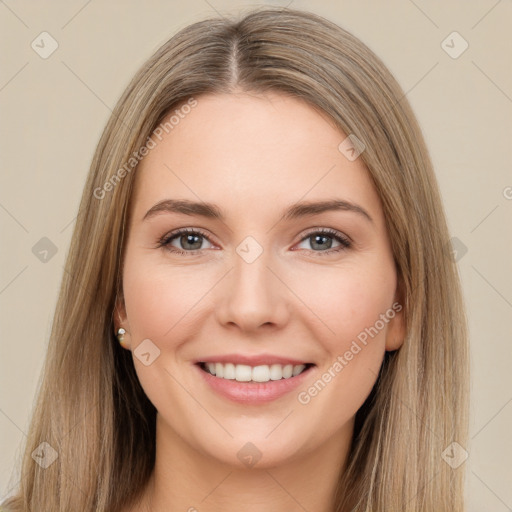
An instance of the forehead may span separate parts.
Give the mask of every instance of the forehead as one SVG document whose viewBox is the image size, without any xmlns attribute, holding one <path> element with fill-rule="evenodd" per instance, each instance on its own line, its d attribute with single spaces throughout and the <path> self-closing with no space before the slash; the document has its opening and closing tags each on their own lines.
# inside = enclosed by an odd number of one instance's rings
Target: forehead
<svg viewBox="0 0 512 512">
<path fill-rule="evenodd" d="M 362 158 L 351 161 L 337 148 L 347 135 L 337 128 L 328 116 L 302 101 L 277 92 L 263 95 L 240 93 L 197 96 L 195 107 L 170 112 L 164 121 L 171 121 L 158 138 L 152 137 L 157 144 L 144 158 L 138 168 L 133 207 L 139 219 L 155 203 L 168 197 L 208 201 L 220 204 L 226 212 L 235 215 L 245 208 L 256 208 L 259 212 L 275 210 L 294 201 L 333 198 L 342 198 L 365 204 L 375 217 L 379 215 L 379 200 Z"/>
</svg>

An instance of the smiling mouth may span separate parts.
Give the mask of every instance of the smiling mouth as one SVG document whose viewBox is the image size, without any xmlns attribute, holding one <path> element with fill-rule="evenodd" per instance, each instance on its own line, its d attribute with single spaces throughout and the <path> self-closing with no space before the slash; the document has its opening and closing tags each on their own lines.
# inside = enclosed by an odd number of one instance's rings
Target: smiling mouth
<svg viewBox="0 0 512 512">
<path fill-rule="evenodd" d="M 202 370 L 215 377 L 227 380 L 234 380 L 238 382 L 252 382 L 263 383 L 272 381 L 285 380 L 290 379 L 299 375 L 311 367 L 316 365 L 311 363 L 296 365 L 289 364 L 285 365 L 277 364 L 252 366 L 240 364 L 226 363 L 199 362 L 197 363 Z"/>
</svg>

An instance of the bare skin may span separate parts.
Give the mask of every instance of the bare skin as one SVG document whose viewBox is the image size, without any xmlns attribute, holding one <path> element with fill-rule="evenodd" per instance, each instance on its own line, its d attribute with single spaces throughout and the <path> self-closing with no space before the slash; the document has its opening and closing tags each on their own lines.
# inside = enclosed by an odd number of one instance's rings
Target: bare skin
<svg viewBox="0 0 512 512">
<path fill-rule="evenodd" d="M 263 95 L 243 94 L 198 96 L 197 104 L 143 160 L 137 171 L 123 276 L 124 299 L 116 307 L 117 326 L 127 329 L 125 348 L 133 351 L 147 338 L 160 350 L 160 355 L 146 367 L 134 353 L 134 365 L 143 389 L 157 409 L 157 457 L 152 479 L 133 511 L 229 512 L 242 509 L 248 512 L 300 511 L 333 512 L 332 498 L 340 472 L 345 467 L 357 412 L 372 389 L 386 350 L 398 350 L 404 338 L 403 311 L 387 314 L 399 299 L 397 276 L 380 200 L 361 158 L 351 161 L 337 148 L 346 137 L 325 116 L 299 100 L 275 93 Z M 293 358 L 315 363 L 303 385 L 271 402 L 243 405 L 221 396 L 206 383 L 194 362 L 205 357 L 232 353 L 253 355 L 263 353 Z M 224 220 L 167 211 L 143 218 L 154 205 L 168 198 L 215 203 L 222 210 Z M 282 219 L 284 210 L 300 201 L 321 201 L 339 199 L 357 206 L 365 212 L 348 209 L 329 211 L 292 219 Z M 236 249 L 250 235 L 263 251 L 249 264 Z M 386 313 L 385 325 L 356 352 L 353 344 L 364 330 L 374 325 Z M 195 239 L 180 234 L 163 247 L 157 247 L 159 239 L 179 228 L 200 230 Z M 262 457 L 251 467 L 239 455 L 249 444 L 254 445 Z M 307 391 L 319 378 L 329 382 L 315 394 Z M 330 228 L 351 244 L 347 248 L 330 233 L 317 233 Z M 332 368 L 341 355 L 344 363 Z"/>
</svg>

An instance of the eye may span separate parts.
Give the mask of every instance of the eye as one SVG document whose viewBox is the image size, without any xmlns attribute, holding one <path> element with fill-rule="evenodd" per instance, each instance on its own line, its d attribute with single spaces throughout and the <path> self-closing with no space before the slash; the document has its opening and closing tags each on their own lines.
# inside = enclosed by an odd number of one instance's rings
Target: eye
<svg viewBox="0 0 512 512">
<path fill-rule="evenodd" d="M 349 239 L 341 233 L 335 230 L 328 228 L 315 228 L 315 230 L 309 232 L 306 236 L 302 238 L 301 242 L 310 241 L 310 244 L 313 249 L 305 249 L 316 254 L 317 255 L 333 254 L 351 247 L 351 243 Z M 338 242 L 339 246 L 332 249 L 332 239 Z M 321 250 L 326 249 L 328 250 Z"/>
<path fill-rule="evenodd" d="M 171 252 L 182 254 L 196 254 L 202 250 L 201 247 L 203 240 L 209 240 L 207 236 L 202 231 L 191 228 L 182 228 L 164 236 L 158 243 L 157 247 L 164 247 Z M 171 243 L 175 241 L 180 245 L 182 249 L 176 247 Z"/>
<path fill-rule="evenodd" d="M 204 240 L 208 241 L 211 244 L 207 235 L 200 230 L 192 228 L 181 228 L 166 235 L 158 241 L 157 248 L 165 247 L 169 252 L 185 255 L 195 255 L 205 249 L 202 245 Z M 351 243 L 349 239 L 341 233 L 335 230 L 328 228 L 315 228 L 302 238 L 301 242 L 310 241 L 312 249 L 306 249 L 307 251 L 318 255 L 333 254 L 351 247 Z M 332 250 L 332 240 L 335 240 L 339 245 Z M 176 247 L 173 242 L 176 242 L 180 247 Z"/>
</svg>

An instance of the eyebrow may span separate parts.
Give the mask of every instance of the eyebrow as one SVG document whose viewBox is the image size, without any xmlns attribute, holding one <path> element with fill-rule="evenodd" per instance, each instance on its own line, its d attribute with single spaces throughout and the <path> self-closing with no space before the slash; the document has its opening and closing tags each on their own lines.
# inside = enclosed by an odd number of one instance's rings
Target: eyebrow
<svg viewBox="0 0 512 512">
<path fill-rule="evenodd" d="M 216 204 L 205 202 L 197 202 L 184 199 L 180 200 L 172 199 L 167 199 L 159 202 L 148 210 L 142 220 L 146 220 L 162 213 L 176 213 L 194 216 L 199 216 L 224 222 L 225 218 L 220 208 Z M 304 217 L 317 215 L 329 211 L 344 211 L 353 212 L 359 214 L 372 223 L 373 220 L 366 210 L 356 204 L 344 200 L 336 199 L 331 200 L 317 201 L 305 201 L 293 204 L 285 210 L 282 216 L 282 220 L 292 220 Z"/>
</svg>

